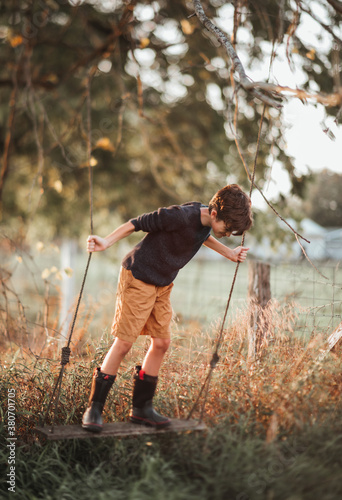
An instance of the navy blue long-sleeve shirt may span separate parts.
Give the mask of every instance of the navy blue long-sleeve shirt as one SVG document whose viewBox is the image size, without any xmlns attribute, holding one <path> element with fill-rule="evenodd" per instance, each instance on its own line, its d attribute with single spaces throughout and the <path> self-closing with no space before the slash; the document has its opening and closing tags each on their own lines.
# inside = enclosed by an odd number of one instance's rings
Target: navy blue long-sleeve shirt
<svg viewBox="0 0 342 500">
<path fill-rule="evenodd" d="M 134 225 L 136 231 L 141 230 L 148 233 L 123 259 L 122 266 L 127 269 L 132 271 L 133 276 L 137 279 L 156 286 L 167 286 L 175 279 L 180 269 L 186 265 L 194 256 L 209 236 L 211 228 L 207 226 L 203 226 L 201 222 L 201 209 L 204 205 L 198 202 L 190 202 L 182 205 L 176 205 L 165 208 L 160 208 L 153 212 L 144 214 L 129 221 Z"/>
</svg>

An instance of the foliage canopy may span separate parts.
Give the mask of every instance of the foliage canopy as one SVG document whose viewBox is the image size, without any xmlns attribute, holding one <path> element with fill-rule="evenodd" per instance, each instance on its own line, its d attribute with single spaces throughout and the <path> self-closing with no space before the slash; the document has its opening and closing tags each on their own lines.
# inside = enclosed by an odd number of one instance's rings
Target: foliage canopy
<svg viewBox="0 0 342 500">
<path fill-rule="evenodd" d="M 79 232 L 88 217 L 88 166 L 90 158 L 94 173 L 94 210 L 101 220 L 107 220 L 112 213 L 127 218 L 160 205 L 182 202 L 195 198 L 205 202 L 223 184 L 234 181 L 248 188 L 248 179 L 237 150 L 236 140 L 248 165 L 253 165 L 259 124 L 263 104 L 240 84 L 236 68 L 216 37 L 202 25 L 193 8 L 202 2 L 180 0 L 147 2 L 111 0 L 76 1 L 72 0 L 29 0 L 22 2 L 13 0 L 0 3 L 0 54 L 2 65 L 0 86 L 1 147 L 3 151 L 0 190 L 4 220 L 47 220 L 55 235 Z M 289 95 L 325 104 L 328 112 L 336 115 L 342 102 L 338 69 L 341 43 L 337 35 L 342 12 L 341 1 L 311 2 L 237 0 L 233 2 L 210 0 L 201 3 L 206 16 L 225 31 L 247 74 L 262 67 L 263 83 L 279 84 L 272 72 L 273 61 L 280 60 L 294 71 L 297 66 L 302 72 L 302 92 L 287 90 Z M 267 107 L 258 161 L 257 181 L 261 188 L 274 163 L 279 162 L 287 169 L 293 182 L 294 193 L 300 195 L 293 163 L 287 155 L 284 141 L 281 109 Z M 316 29 L 308 42 L 301 25 L 310 18 Z M 284 97 L 285 89 L 277 88 L 270 93 L 280 101 Z"/>
</svg>

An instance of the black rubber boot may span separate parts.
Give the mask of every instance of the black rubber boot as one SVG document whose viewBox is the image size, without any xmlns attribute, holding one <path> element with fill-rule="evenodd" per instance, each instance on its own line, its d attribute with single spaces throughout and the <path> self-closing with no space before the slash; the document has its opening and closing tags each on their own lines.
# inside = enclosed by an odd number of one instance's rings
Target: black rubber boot
<svg viewBox="0 0 342 500">
<path fill-rule="evenodd" d="M 145 372 L 141 370 L 141 366 L 137 366 L 134 373 L 133 390 L 133 408 L 130 417 L 130 421 L 137 424 L 152 426 L 159 429 L 167 427 L 171 425 L 171 421 L 154 410 L 152 402 L 155 392 L 158 380 L 158 377 L 145 374 Z"/>
<path fill-rule="evenodd" d="M 82 427 L 87 430 L 93 432 L 101 432 L 103 425 L 102 412 L 108 394 L 115 380 L 116 376 L 106 374 L 101 372 L 99 368 L 95 368 L 93 375 L 91 391 L 89 399 L 89 406 L 85 412 L 82 419 Z"/>
</svg>

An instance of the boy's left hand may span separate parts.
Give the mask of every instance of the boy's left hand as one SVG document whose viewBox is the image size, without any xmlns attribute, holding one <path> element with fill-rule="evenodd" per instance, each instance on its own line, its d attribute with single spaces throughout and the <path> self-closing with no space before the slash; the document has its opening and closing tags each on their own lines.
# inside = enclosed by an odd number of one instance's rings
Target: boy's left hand
<svg viewBox="0 0 342 500">
<path fill-rule="evenodd" d="M 232 250 L 232 256 L 231 260 L 234 262 L 244 262 L 246 259 L 249 248 L 248 248 L 240 246 Z"/>
</svg>

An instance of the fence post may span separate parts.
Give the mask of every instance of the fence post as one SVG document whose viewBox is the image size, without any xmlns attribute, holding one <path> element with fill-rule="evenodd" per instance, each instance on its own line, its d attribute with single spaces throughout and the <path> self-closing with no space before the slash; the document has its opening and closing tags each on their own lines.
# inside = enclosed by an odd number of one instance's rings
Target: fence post
<svg viewBox="0 0 342 500">
<path fill-rule="evenodd" d="M 328 336 L 326 349 L 322 352 L 320 354 L 318 359 L 320 361 L 325 358 L 326 355 L 331 351 L 339 352 L 339 348 L 341 348 L 342 330 L 342 321 L 329 337 Z"/>
<path fill-rule="evenodd" d="M 249 261 L 249 273 L 248 296 L 248 300 L 250 308 L 249 336 L 248 357 L 249 362 L 253 363 L 260 352 L 267 329 L 267 316 L 265 313 L 265 309 L 271 298 L 270 275 L 270 265 L 268 264 L 257 261 Z"/>
</svg>

